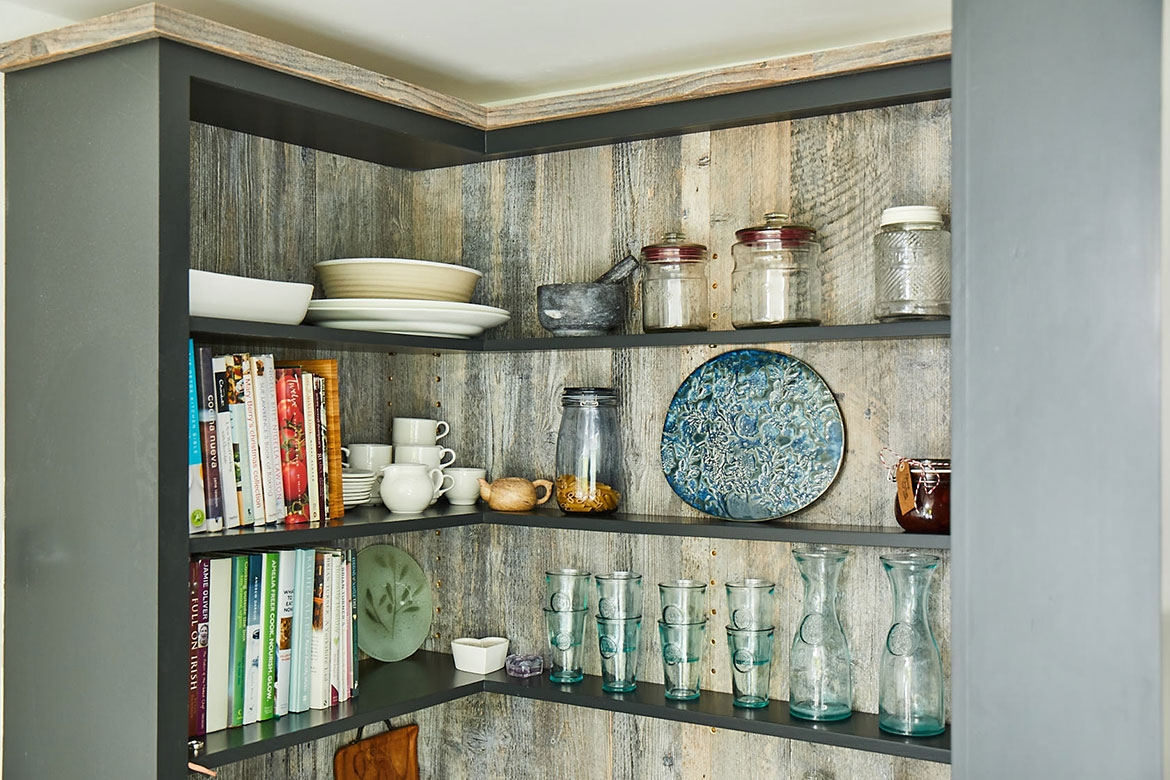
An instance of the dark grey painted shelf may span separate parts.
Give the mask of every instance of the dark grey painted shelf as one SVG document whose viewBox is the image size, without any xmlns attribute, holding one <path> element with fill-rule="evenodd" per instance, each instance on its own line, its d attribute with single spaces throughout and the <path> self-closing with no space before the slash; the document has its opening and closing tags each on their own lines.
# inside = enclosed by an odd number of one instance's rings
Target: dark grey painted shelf
<svg viewBox="0 0 1170 780">
<path fill-rule="evenodd" d="M 542 509 L 531 512 L 500 512 L 472 507 L 439 506 L 418 515 L 393 515 L 381 507 L 363 507 L 347 511 L 344 517 L 330 522 L 296 526 L 274 525 L 241 528 L 190 537 L 190 552 L 195 553 L 218 552 L 262 546 L 317 544 L 339 539 L 483 524 L 594 531 L 615 533 L 867 546 L 938 549 L 950 548 L 950 535 L 912 534 L 894 528 L 812 524 L 788 521 L 773 521 L 757 523 L 730 522 L 714 518 L 631 514 L 593 515 L 565 514 L 556 509 Z"/>
<path fill-rule="evenodd" d="M 483 691 L 483 676 L 456 671 L 450 655 L 420 650 L 404 661 L 389 664 L 367 659 L 360 663 L 358 675 L 360 695 L 326 710 L 311 710 L 238 728 L 234 728 L 208 734 L 205 738 L 205 753 L 191 760 L 206 766 L 214 767 L 274 751 L 426 708 Z"/>
<path fill-rule="evenodd" d="M 775 700 L 765 709 L 748 711 L 734 708 L 730 694 L 706 691 L 694 702 L 672 702 L 665 699 L 662 685 L 641 682 L 631 694 L 610 694 L 601 690 L 601 678 L 589 675 L 579 684 L 569 686 L 554 684 L 545 676 L 521 680 L 507 676 L 502 670 L 485 677 L 456 671 L 448 654 L 420 651 L 405 661 L 386 664 L 371 660 L 362 662 L 359 671 L 360 693 L 357 698 L 325 710 L 311 710 L 239 728 L 229 729 L 205 735 L 205 753 L 193 760 L 210 768 L 231 763 L 461 698 L 486 692 L 665 719 L 945 763 L 950 761 L 950 732 L 935 737 L 914 739 L 885 734 L 878 729 L 876 715 L 858 712 L 847 720 L 829 724 L 816 724 L 789 717 L 787 702 Z"/>
<path fill-rule="evenodd" d="M 202 341 L 213 340 L 219 343 L 231 343 L 242 339 L 280 342 L 288 346 L 314 346 L 332 344 L 358 350 L 417 352 L 507 352 L 601 349 L 699 345 L 726 345 L 818 341 L 869 340 L 950 337 L 950 321 L 912 321 L 821 326 L 804 326 L 721 331 L 702 331 L 615 335 L 591 337 L 545 337 L 510 339 L 477 338 L 461 339 L 385 334 L 324 328 L 306 325 L 292 326 L 191 316 L 189 322 L 190 333 Z"/>
<path fill-rule="evenodd" d="M 473 507 L 457 507 L 442 505 L 425 511 L 417 515 L 393 515 L 381 506 L 358 507 L 347 510 L 344 516 L 327 522 L 288 526 L 282 523 L 273 525 L 242 527 L 211 533 L 198 534 L 190 537 L 190 551 L 194 553 L 217 552 L 243 549 L 259 546 L 280 546 L 324 543 L 339 539 L 480 524 L 483 514 Z"/>
<path fill-rule="evenodd" d="M 485 677 L 484 690 L 489 692 L 697 724 L 710 727 L 741 731 L 944 763 L 950 763 L 950 731 L 934 737 L 922 738 L 899 737 L 879 731 L 877 715 L 856 712 L 848 719 L 831 723 L 815 723 L 790 717 L 786 701 L 774 700 L 765 708 L 750 710 L 734 708 L 731 694 L 703 691 L 698 699 L 690 702 L 666 701 L 663 685 L 639 682 L 635 691 L 627 694 L 612 694 L 602 690 L 600 677 L 587 675 L 582 682 L 574 685 L 554 684 L 545 676 L 523 679 L 512 678 L 501 670 Z"/>
</svg>

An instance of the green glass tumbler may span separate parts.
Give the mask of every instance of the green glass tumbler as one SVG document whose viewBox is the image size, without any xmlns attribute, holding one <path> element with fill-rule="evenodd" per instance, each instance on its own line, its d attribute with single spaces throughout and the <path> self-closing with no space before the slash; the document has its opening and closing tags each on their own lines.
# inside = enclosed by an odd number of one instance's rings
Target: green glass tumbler
<svg viewBox="0 0 1170 780">
<path fill-rule="evenodd" d="M 609 619 L 598 616 L 597 621 L 599 648 L 602 670 L 603 690 L 610 692 L 628 692 L 635 689 L 638 660 L 641 617 L 621 619 Z"/>
<path fill-rule="evenodd" d="M 544 608 L 550 652 L 550 678 L 554 683 L 569 684 L 580 682 L 583 678 L 581 646 L 583 642 L 584 627 L 587 610 L 560 611 Z"/>
<path fill-rule="evenodd" d="M 624 619 L 642 616 L 642 575 L 627 571 L 616 571 L 609 574 L 597 574 L 595 578 L 598 594 L 598 616 L 609 619 Z"/>
<path fill-rule="evenodd" d="M 546 571 L 546 609 L 563 612 L 587 609 L 591 572 L 573 568 L 560 568 Z"/>
<path fill-rule="evenodd" d="M 668 624 L 690 624 L 705 621 L 707 612 L 706 599 L 707 584 L 701 581 L 688 579 L 679 579 L 658 584 L 662 611 L 660 615 L 661 620 Z"/>
<path fill-rule="evenodd" d="M 760 579 L 748 578 L 725 583 L 730 627 L 737 629 L 764 629 L 774 626 L 774 603 L 775 583 Z"/>
<path fill-rule="evenodd" d="M 886 636 L 879 667 L 879 728 L 890 733 L 907 736 L 931 736 L 945 731 L 944 684 L 941 655 L 929 624 L 928 597 L 933 574 L 940 561 L 939 556 L 921 553 L 881 555 L 883 567 L 889 578 L 893 592 L 893 623 Z"/>
<path fill-rule="evenodd" d="M 744 708 L 761 708 L 768 705 L 774 632 L 774 628 L 752 629 L 738 629 L 728 626 L 727 634 L 730 655 L 734 706 Z"/>
<path fill-rule="evenodd" d="M 665 697 L 672 700 L 693 700 L 699 698 L 705 648 L 707 620 L 691 623 L 668 623 L 660 619 L 658 623 L 663 661 Z"/>
</svg>

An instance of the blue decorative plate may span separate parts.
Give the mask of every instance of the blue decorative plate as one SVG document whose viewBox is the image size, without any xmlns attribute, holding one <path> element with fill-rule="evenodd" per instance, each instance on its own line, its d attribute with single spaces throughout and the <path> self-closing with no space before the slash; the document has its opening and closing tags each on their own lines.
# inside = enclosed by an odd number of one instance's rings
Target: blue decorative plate
<svg viewBox="0 0 1170 780">
<path fill-rule="evenodd" d="M 665 418 L 661 446 L 662 470 L 677 496 L 704 513 L 732 520 L 759 521 L 783 517 L 807 507 L 825 492 L 838 473 L 844 456 L 844 428 L 841 412 L 828 386 L 805 362 L 786 354 L 769 350 L 741 349 L 719 355 L 694 370 L 677 390 Z"/>
</svg>

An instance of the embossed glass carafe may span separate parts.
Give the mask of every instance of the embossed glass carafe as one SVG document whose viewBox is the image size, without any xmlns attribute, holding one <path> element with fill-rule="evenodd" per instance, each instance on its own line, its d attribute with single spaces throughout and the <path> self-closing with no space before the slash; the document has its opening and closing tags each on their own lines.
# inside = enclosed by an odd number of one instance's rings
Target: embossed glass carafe
<svg viewBox="0 0 1170 780">
<path fill-rule="evenodd" d="M 851 714 L 851 671 L 849 646 L 837 613 L 837 585 L 842 566 L 849 553 L 846 549 L 822 546 L 793 548 L 793 556 L 799 568 L 804 587 L 803 615 L 794 639 L 790 656 L 790 684 L 789 711 L 794 717 L 818 721 L 833 721 L 848 718 Z"/>
<path fill-rule="evenodd" d="M 935 555 L 920 553 L 881 555 L 881 560 L 893 590 L 893 620 L 884 645 L 879 670 L 879 728 L 890 733 L 911 736 L 928 736 L 941 733 L 945 730 L 944 685 L 941 655 L 929 623 L 928 602 L 930 586 L 940 558 Z"/>
</svg>

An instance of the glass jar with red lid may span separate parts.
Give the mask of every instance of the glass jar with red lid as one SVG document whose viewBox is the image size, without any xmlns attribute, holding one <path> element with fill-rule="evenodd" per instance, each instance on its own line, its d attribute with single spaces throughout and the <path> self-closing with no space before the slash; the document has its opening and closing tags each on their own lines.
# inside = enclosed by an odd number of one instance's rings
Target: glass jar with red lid
<svg viewBox="0 0 1170 780">
<path fill-rule="evenodd" d="M 643 330 L 647 332 L 704 330 L 708 329 L 709 319 L 707 285 L 707 246 L 687 242 L 683 233 L 666 233 L 660 243 L 644 246 L 641 251 L 642 269 L 641 292 L 642 296 Z"/>
<path fill-rule="evenodd" d="M 733 325 L 737 328 L 819 324 L 822 318 L 821 279 L 819 264 L 820 247 L 815 229 L 809 226 L 790 223 L 788 215 L 776 211 L 764 215 L 765 224 L 738 230 L 732 252 L 735 263 L 733 275 Z"/>
</svg>

